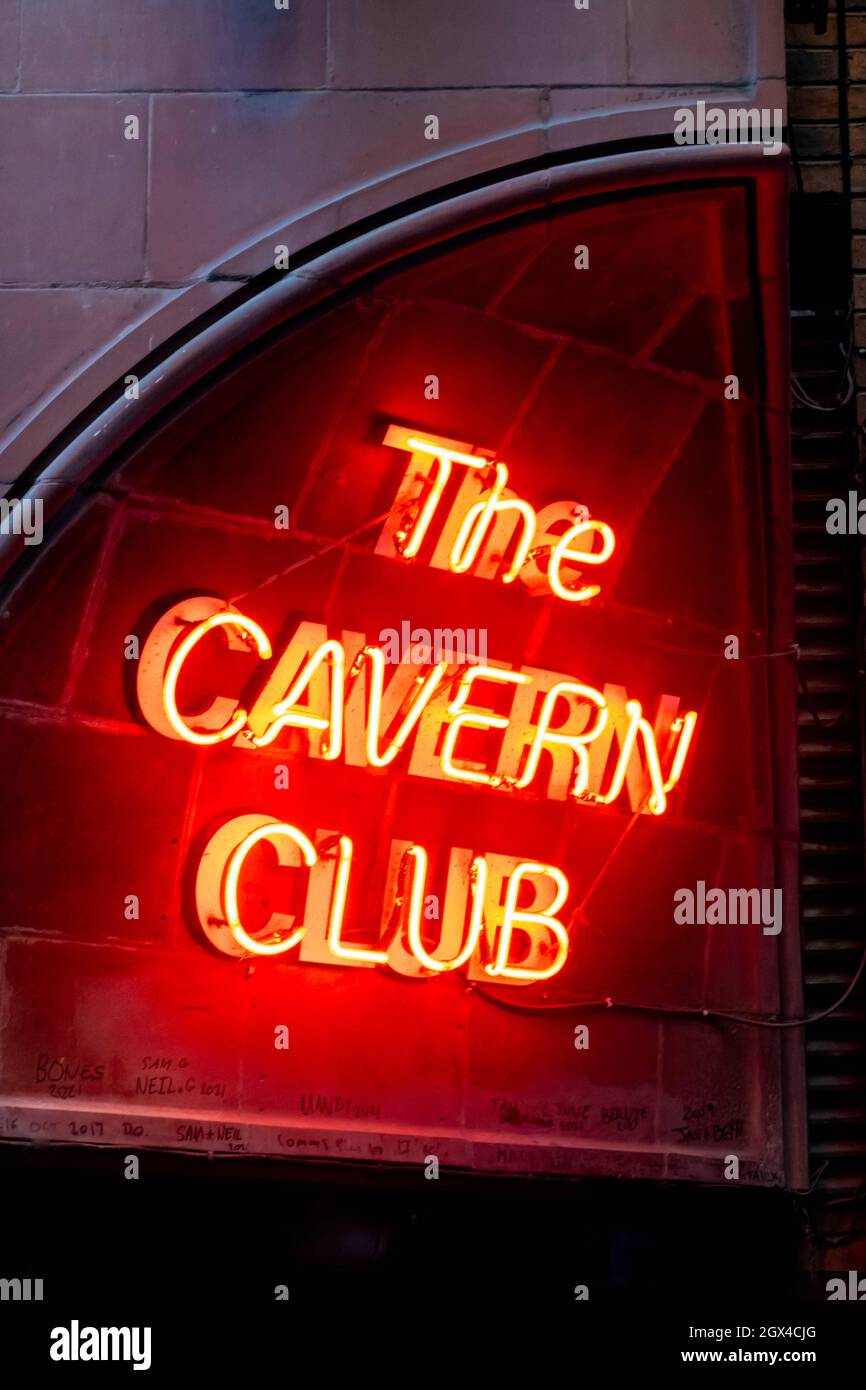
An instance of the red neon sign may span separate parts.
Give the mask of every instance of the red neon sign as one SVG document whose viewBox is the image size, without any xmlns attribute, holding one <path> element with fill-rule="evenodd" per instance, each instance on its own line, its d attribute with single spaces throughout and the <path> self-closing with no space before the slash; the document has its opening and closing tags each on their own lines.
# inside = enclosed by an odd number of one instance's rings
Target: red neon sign
<svg viewBox="0 0 866 1390">
<path fill-rule="evenodd" d="M 696 711 L 680 711 L 677 697 L 661 696 L 654 723 L 621 687 L 596 688 L 571 675 L 495 661 L 467 666 L 431 661 L 423 671 L 403 657 L 386 680 L 387 655 L 363 633 L 345 630 L 336 638 L 324 625 L 303 620 L 276 656 L 265 628 L 226 601 L 202 595 L 177 603 L 164 614 L 146 639 L 139 666 L 137 698 L 147 723 L 165 737 L 204 746 L 228 743 L 246 751 L 274 744 L 287 729 L 302 732 L 310 758 L 382 769 L 399 762 L 411 774 L 489 788 L 491 792 L 608 805 L 627 792 L 634 810 L 661 817 L 684 771 L 697 720 Z M 562 969 L 569 951 L 569 934 L 560 917 L 569 896 L 569 881 L 556 865 L 452 849 L 444 918 L 437 948 L 425 946 L 421 924 L 428 856 L 421 844 L 394 842 L 382 921 L 376 940 L 347 943 L 342 935 L 354 844 L 341 830 L 314 833 L 268 816 L 240 816 L 218 828 L 201 857 L 195 891 L 199 921 L 210 942 L 226 955 L 283 955 L 298 948 L 300 959 L 347 966 L 385 965 L 402 973 L 429 975 L 465 968 L 470 977 L 522 984 L 550 978 Z M 410 451 L 410 460 L 375 551 L 412 564 L 427 550 L 429 565 L 510 583 L 520 576 L 534 594 L 546 589 L 565 602 L 589 603 L 601 586 L 586 582 L 585 569 L 606 564 L 616 545 L 611 528 L 571 500 L 538 511 L 507 488 L 507 465 L 437 437 L 391 425 L 383 442 Z M 235 696 L 217 690 L 207 710 L 185 715 L 178 694 L 187 662 L 202 643 L 216 640 L 249 656 L 252 667 L 271 663 L 248 711 Z M 277 913 L 255 937 L 241 921 L 237 893 L 249 857 L 265 843 L 281 865 L 307 871 L 307 891 L 302 921 Z M 439 508 L 453 467 L 466 468 L 455 503 Z M 487 757 L 471 759 L 464 750 L 466 734 L 485 735 Z M 535 892 L 531 906 L 517 906 L 525 884 Z M 504 691 L 510 698 L 509 713 L 495 712 Z"/>
</svg>

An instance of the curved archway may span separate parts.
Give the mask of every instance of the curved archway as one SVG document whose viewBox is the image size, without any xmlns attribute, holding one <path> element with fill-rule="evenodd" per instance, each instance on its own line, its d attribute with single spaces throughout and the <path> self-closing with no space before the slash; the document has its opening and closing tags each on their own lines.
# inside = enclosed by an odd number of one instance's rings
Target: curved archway
<svg viewBox="0 0 866 1390">
<path fill-rule="evenodd" d="M 1 882 L 33 952 L 14 942 L 21 1002 L 42 950 L 68 952 L 117 1020 L 125 991 L 137 1001 L 122 1036 L 86 1009 L 80 1028 L 112 1050 L 117 1070 L 100 1103 L 116 1125 L 140 1080 L 133 1063 L 154 1020 L 151 1002 L 191 989 L 220 1027 L 177 1039 L 197 1057 L 190 1113 L 233 1107 L 257 1152 L 278 1151 L 280 1133 L 304 1131 L 304 1101 L 266 1083 L 263 1043 L 243 1034 L 254 1008 L 276 1009 L 288 990 L 325 1077 L 339 1075 L 371 1155 L 401 1161 L 401 1133 L 442 1125 L 456 1163 L 590 1172 L 611 1146 L 627 1144 L 643 1172 L 711 1173 L 715 1150 L 670 1113 L 655 1024 L 629 1023 L 628 1045 L 588 1083 L 590 1119 L 556 1122 L 548 1145 L 498 1155 L 497 1126 L 536 1136 L 534 1116 L 489 1118 L 507 1078 L 543 1109 L 568 1083 L 528 1006 L 502 1077 L 494 1059 L 506 1043 L 494 976 L 527 969 L 502 943 L 505 926 L 555 910 L 504 885 L 542 870 L 568 900 L 568 952 L 555 960 L 559 1006 L 616 995 L 677 1028 L 667 1013 L 760 1009 L 779 981 L 778 946 L 762 943 L 709 974 L 704 940 L 677 937 L 670 896 L 702 873 L 791 882 L 790 831 L 777 783 L 790 775 L 790 677 L 765 659 L 791 641 L 785 530 L 780 172 L 752 152 L 664 151 L 532 171 L 325 246 L 141 368 L 133 394 L 116 391 L 32 470 L 29 498 L 45 502 L 49 544 L 38 558 L 12 546 L 2 699 L 11 743 L 7 766 L 55 764 L 63 789 L 35 821 L 57 848 L 49 894 L 27 901 L 37 849 L 22 842 Z M 450 547 L 478 496 L 451 494 L 414 565 L 387 523 L 406 502 L 417 438 L 455 457 L 508 460 L 510 488 L 536 520 L 549 507 L 585 508 L 616 534 L 616 550 L 579 613 L 548 579 L 558 533 L 531 532 L 515 572 L 534 562 L 540 584 L 507 587 L 511 538 L 461 570 Z M 257 656 L 275 663 L 261 689 L 242 649 L 212 645 L 177 698 L 190 728 L 218 695 L 249 712 L 248 741 L 214 748 L 158 736 L 135 691 L 136 664 L 161 617 L 192 595 L 235 605 L 264 636 Z M 286 796 L 310 850 L 305 866 L 274 862 L 265 843 L 252 846 L 253 879 L 233 888 L 230 923 L 263 940 L 274 916 L 319 923 L 296 960 L 244 978 L 202 946 L 193 900 L 197 866 L 220 824 L 252 814 L 284 827 Z M 387 767 L 369 757 L 372 677 L 360 683 L 359 653 L 396 633 L 400 668 L 431 664 L 417 655 L 443 630 L 474 640 L 483 633 L 487 678 L 513 689 L 488 697 L 458 752 L 451 735 L 469 703 L 467 675 Z M 429 854 L 432 923 L 461 922 L 473 862 L 485 857 L 497 953 L 469 963 L 470 994 L 440 979 L 420 1004 L 406 978 L 419 976 L 388 906 L 409 892 L 405 858 L 414 838 Z M 696 1026 L 716 1104 L 745 1138 L 756 1181 L 777 1181 L 786 1161 L 783 1113 L 767 1085 L 777 1059 L 754 1053 L 751 1040 Z M 334 959 L 335 836 L 354 847 L 347 896 L 357 953 L 398 937 L 390 974 Z M 541 737 L 538 698 L 569 681 L 595 693 L 610 718 L 588 738 L 584 707 L 560 739 Z M 278 720 L 305 693 L 293 679 L 325 641 L 341 649 L 350 686 L 311 690 L 306 722 Z M 674 774 L 684 711 L 701 721 L 692 752 Z M 458 1080 L 452 1040 L 471 1020 L 474 1052 Z M 418 1069 L 446 1092 L 428 1114 L 413 1091 Z M 416 959 L 433 959 L 436 931 L 415 916 Z M 740 632 L 754 663 L 727 664 L 721 640 Z M 364 1075 L 378 1075 L 387 1114 L 363 1098 Z M 341 1029 L 333 1028 L 322 989 L 341 989 Z M 330 697 L 327 739 L 310 733 Z M 551 1068 L 538 1092 L 534 1048 Z M 609 1102 L 645 1090 L 647 1106 Z M 27 1088 L 13 1052 L 10 1084 Z M 165 1138 L 157 1106 L 152 1143 Z M 528 988 L 548 980 L 541 961 Z"/>
</svg>

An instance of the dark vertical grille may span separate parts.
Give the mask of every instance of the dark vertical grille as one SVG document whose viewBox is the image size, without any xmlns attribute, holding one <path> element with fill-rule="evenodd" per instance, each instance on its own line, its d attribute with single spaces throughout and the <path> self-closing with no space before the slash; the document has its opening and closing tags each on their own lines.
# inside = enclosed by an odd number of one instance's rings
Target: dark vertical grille
<svg viewBox="0 0 866 1390">
<path fill-rule="evenodd" d="M 855 291 L 853 267 L 866 217 L 866 193 L 856 128 L 849 121 L 866 88 L 852 87 L 860 68 L 851 46 L 866 49 L 866 27 L 858 0 L 830 4 L 786 5 L 791 148 L 794 155 L 791 262 L 793 387 L 792 446 L 796 608 L 801 692 L 799 722 L 802 929 L 807 1013 L 833 1012 L 805 1028 L 811 1165 L 817 1177 L 811 1208 L 812 1231 L 827 1244 L 841 1243 L 861 1231 L 866 1175 L 866 977 L 839 1003 L 861 966 L 866 940 L 864 873 L 863 648 L 863 554 L 861 537 L 827 534 L 827 500 L 864 494 L 856 384 L 863 381 L 858 344 L 864 343 L 861 285 Z"/>
<path fill-rule="evenodd" d="M 847 304 L 827 302 L 827 286 L 813 282 L 811 309 L 795 306 L 792 323 L 794 379 L 812 400 L 831 409 L 819 410 L 795 402 L 792 416 L 796 616 L 801 689 L 799 723 L 802 919 L 807 1013 L 814 1014 L 835 1004 L 855 975 L 866 944 L 861 709 L 858 640 L 862 588 L 859 538 L 827 533 L 827 501 L 857 488 L 857 441 L 853 399 L 832 409 L 848 393 L 850 324 Z M 816 1191 L 819 1199 L 854 1199 L 866 1179 L 866 1008 L 862 985 L 830 1016 L 809 1026 L 806 1035 L 811 1158 L 813 1170 L 823 1169 Z M 851 1207 L 841 1202 L 824 1210 L 821 1225 L 826 1234 L 841 1233 L 851 1221 Z M 794 255 L 817 260 L 811 235 L 798 242 L 795 215 Z M 832 209 L 824 205 L 822 216 L 825 249 L 833 228 Z M 801 276 L 797 296 L 802 302 L 810 276 Z M 839 216 L 840 231 L 846 233 L 844 216 Z M 849 254 L 843 241 L 839 257 Z"/>
</svg>

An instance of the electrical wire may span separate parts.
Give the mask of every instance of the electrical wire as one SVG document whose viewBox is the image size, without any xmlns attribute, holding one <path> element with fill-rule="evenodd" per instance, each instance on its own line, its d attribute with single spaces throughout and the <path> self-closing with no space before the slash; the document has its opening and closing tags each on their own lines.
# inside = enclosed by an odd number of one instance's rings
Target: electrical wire
<svg viewBox="0 0 866 1390">
<path fill-rule="evenodd" d="M 602 602 L 596 605 L 596 612 L 600 614 L 622 629 L 629 637 L 659 650 L 682 656 L 694 657 L 728 663 L 730 659 L 719 649 L 705 649 L 689 646 L 683 646 L 665 641 L 648 633 L 645 628 L 633 625 L 621 614 Z M 746 661 L 757 661 L 799 656 L 799 644 L 792 644 L 777 650 L 741 654 L 735 659 Z"/>
<path fill-rule="evenodd" d="M 411 500 L 394 506 L 387 511 L 367 522 L 353 531 L 326 543 L 317 550 L 275 573 L 248 589 L 232 597 L 228 602 L 232 605 L 258 592 L 306 565 L 315 561 L 331 551 L 355 540 L 377 525 L 383 525 L 393 516 L 399 515 L 415 502 Z"/>
<path fill-rule="evenodd" d="M 792 374 L 792 392 L 797 402 L 805 408 L 821 413 L 834 413 L 842 409 L 852 401 L 856 387 L 853 369 L 853 359 L 855 351 L 854 330 L 854 303 L 852 298 L 847 306 L 843 339 L 837 346 L 844 359 L 844 365 L 840 374 L 839 387 L 828 401 L 819 401 L 806 390 L 797 374 Z"/>
<path fill-rule="evenodd" d="M 484 987 L 470 986 L 480 997 L 509 1012 L 526 1013 L 569 1011 L 580 1011 L 599 1008 L 649 1014 L 662 1017 L 680 1017 L 705 1020 L 723 1019 L 747 1026 L 775 1029 L 802 1028 L 827 1018 L 839 1010 L 856 988 L 866 967 L 866 946 L 864 948 L 857 970 L 842 995 L 828 1008 L 812 1015 L 794 1019 L 773 1019 L 754 1014 L 742 1014 L 706 1008 L 651 1005 L 616 1000 L 612 997 L 581 1000 L 567 1000 L 531 1003 L 506 1000 Z"/>
</svg>

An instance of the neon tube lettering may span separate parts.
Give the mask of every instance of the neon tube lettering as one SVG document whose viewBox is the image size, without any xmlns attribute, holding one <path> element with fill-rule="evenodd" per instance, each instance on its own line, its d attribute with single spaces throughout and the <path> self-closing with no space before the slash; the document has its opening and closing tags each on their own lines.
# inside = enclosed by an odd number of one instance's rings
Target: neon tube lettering
<svg viewBox="0 0 866 1390">
<path fill-rule="evenodd" d="M 149 634 L 142 651 L 137 674 L 137 693 L 141 711 L 152 727 L 167 737 L 198 745 L 212 745 L 234 738 L 245 725 L 247 714 L 235 700 L 217 696 L 207 710 L 195 717 L 199 728 L 194 728 L 180 713 L 177 703 L 177 685 L 186 660 L 202 640 L 211 632 L 221 631 L 230 649 L 253 651 L 263 660 L 272 656 L 269 639 L 257 623 L 218 599 L 204 596 L 183 601 L 167 611 Z"/>
<path fill-rule="evenodd" d="M 239 918 L 237 898 L 238 884 L 242 868 L 250 851 L 261 841 L 284 837 L 300 850 L 305 864 L 309 869 L 318 861 L 316 850 L 304 834 L 294 826 L 279 822 L 263 825 L 247 834 L 235 848 L 228 861 L 223 889 L 223 904 L 226 922 L 237 944 L 246 951 L 258 955 L 273 955 L 284 954 L 299 943 L 305 932 L 305 927 L 301 925 L 284 938 L 269 942 L 251 937 L 244 928 Z"/>
<path fill-rule="evenodd" d="M 523 531 L 510 564 L 502 579 L 504 583 L 512 583 L 527 558 L 535 531 L 536 515 L 529 503 L 515 497 L 503 500 L 502 495 L 509 474 L 505 464 L 496 463 L 496 482 L 486 498 L 478 502 L 467 511 L 451 552 L 449 568 L 456 573 L 465 573 L 472 568 L 491 524 L 497 515 L 509 511 L 516 511 L 523 520 Z"/>
<path fill-rule="evenodd" d="M 381 648 L 366 646 L 361 655 L 367 658 L 371 667 L 366 736 L 366 755 L 368 763 L 375 767 L 386 767 L 393 761 L 418 723 L 424 710 L 439 685 L 449 665 L 443 661 L 438 662 L 423 679 L 419 678 L 419 688 L 402 722 L 383 753 L 378 752 L 384 690 L 385 658 Z"/>
<path fill-rule="evenodd" d="M 418 845 L 412 845 L 404 857 L 412 861 L 410 894 L 407 927 L 407 936 L 412 954 L 429 971 L 440 973 L 458 969 L 467 962 L 476 950 L 484 923 L 483 908 L 487 882 L 487 865 L 483 856 L 474 858 L 470 870 L 470 888 L 471 900 L 470 925 L 463 949 L 450 961 L 443 961 L 429 954 L 421 941 L 421 915 L 424 899 L 428 863 L 426 851 Z"/>
<path fill-rule="evenodd" d="M 676 718 L 671 725 L 671 737 L 677 739 L 675 754 L 671 766 L 669 776 L 663 787 L 664 794 L 670 792 L 680 779 L 691 742 L 697 720 L 697 712 L 691 711 Z"/>
<path fill-rule="evenodd" d="M 456 741 L 461 729 L 465 727 L 483 730 L 508 728 L 508 716 L 499 716 L 477 708 L 465 710 L 473 682 L 479 678 L 502 683 L 527 684 L 531 677 L 519 672 L 513 672 L 490 667 L 475 666 L 468 669 L 461 680 L 457 696 L 448 708 L 448 717 L 453 719 L 445 739 L 441 759 L 442 767 L 445 774 L 459 780 L 495 786 L 501 785 L 502 777 L 455 765 L 453 760 Z"/>
<path fill-rule="evenodd" d="M 517 787 L 525 787 L 532 782 L 537 772 L 543 747 L 565 746 L 572 749 L 578 762 L 570 794 L 577 798 L 582 797 L 587 788 L 589 777 L 589 763 L 587 745 L 595 740 L 606 727 L 608 716 L 606 701 L 597 690 L 579 683 L 563 681 L 551 687 L 545 695 L 534 740 L 531 746 L 523 774 L 516 782 Z M 595 706 L 598 713 L 595 725 L 578 735 L 571 735 L 550 729 L 550 723 L 556 703 L 562 696 L 572 695 Z"/>
<path fill-rule="evenodd" d="M 343 642 L 328 637 L 324 625 L 301 621 L 248 714 L 234 700 L 218 696 L 194 724 L 177 709 L 177 684 L 188 657 L 211 631 L 221 630 L 229 647 L 270 658 L 269 637 L 257 623 L 217 599 L 200 596 L 170 609 L 146 640 L 138 674 L 139 703 L 146 720 L 164 736 L 206 746 L 233 740 L 241 748 L 269 746 L 287 726 L 310 734 L 310 755 L 333 761 L 340 757 L 357 766 L 389 767 L 413 739 L 409 771 L 415 775 L 521 790 L 538 783 L 542 751 L 553 757 L 552 781 L 539 794 L 563 800 L 568 795 L 590 804 L 612 804 L 627 784 L 632 805 L 658 816 L 667 809 L 667 797 L 682 777 L 697 724 L 697 712 L 665 713 L 678 707 L 676 697 L 662 696 L 656 725 L 668 733 L 663 759 L 669 770 L 665 777 L 655 733 L 639 705 L 619 686 L 605 686 L 604 694 L 589 685 L 529 667 L 516 670 L 492 665 L 464 667 L 456 696 L 450 700 L 443 684 L 450 665 L 440 660 L 423 675 L 415 675 L 411 664 L 400 663 L 386 687 L 384 653 L 358 633 L 343 632 Z M 493 771 L 457 759 L 457 742 L 463 729 L 505 732 Z M 508 716 L 468 705 L 476 679 L 532 690 L 533 696 L 514 700 Z M 597 711 L 594 721 L 579 723 L 576 715 L 561 728 L 552 727 L 558 701 L 589 705 Z M 613 739 L 620 748 L 606 792 L 604 788 Z M 556 755 L 564 749 L 573 756 L 573 774 Z M 534 715 L 534 691 L 545 691 L 539 715 Z M 301 708 L 296 703 L 307 690 L 309 703 Z M 356 654 L 347 676 L 347 653 Z"/>
<path fill-rule="evenodd" d="M 452 463 L 459 463 L 474 468 L 487 467 L 488 460 L 452 450 L 442 445 L 432 445 L 411 436 L 406 442 L 414 451 L 435 456 L 436 475 L 432 482 L 430 491 L 411 527 L 401 548 L 402 557 L 409 559 L 417 556 L 433 516 L 437 509 L 451 472 Z"/>
<path fill-rule="evenodd" d="M 328 924 L 327 941 L 328 947 L 335 957 L 352 962 L 379 963 L 384 964 L 388 957 L 387 952 L 359 946 L 348 946 L 341 941 L 341 931 L 354 849 L 352 839 L 341 834 L 338 844 L 338 858 Z"/>
<path fill-rule="evenodd" d="M 606 523 L 590 519 L 578 523 L 563 535 L 551 552 L 548 569 L 548 579 L 552 590 L 559 597 L 568 602 L 585 602 L 600 592 L 600 585 L 591 584 L 575 589 L 570 588 L 561 580 L 559 571 L 562 561 L 571 561 L 582 565 L 601 565 L 609 559 L 615 547 L 614 533 Z M 602 536 L 602 549 L 597 552 L 570 549 L 571 543 L 580 536 L 598 534 Z"/>
<path fill-rule="evenodd" d="M 679 779 L 697 719 L 695 712 L 689 712 L 675 721 L 676 733 L 672 724 L 672 735 L 678 739 L 670 774 L 667 781 L 663 778 L 654 732 L 651 726 L 643 716 L 641 704 L 631 699 L 625 706 L 630 720 L 608 792 L 593 798 L 605 804 L 612 803 L 619 795 L 623 786 L 627 769 L 639 736 L 643 742 L 645 758 L 651 786 L 647 801 L 649 811 L 654 815 L 662 815 L 667 807 L 666 793 L 670 791 Z"/>
<path fill-rule="evenodd" d="M 321 746 L 321 757 L 326 760 L 333 760 L 339 757 L 342 747 L 345 654 L 341 643 L 331 639 L 323 642 L 301 669 L 282 700 L 273 707 L 273 718 L 260 736 L 252 735 L 252 742 L 257 746 L 265 746 L 271 743 L 285 726 L 327 731 L 327 741 Z M 319 668 L 327 659 L 332 663 L 328 717 L 305 712 L 294 707 Z"/>
<path fill-rule="evenodd" d="M 586 508 L 572 502 L 551 503 L 538 515 L 529 502 L 506 490 L 508 470 L 505 464 L 479 452 L 471 453 L 459 448 L 450 440 L 391 424 L 382 440 L 389 447 L 410 451 L 411 457 L 393 505 L 400 514 L 416 503 L 416 513 L 410 524 L 386 518 L 375 550 L 379 554 L 397 554 L 410 561 L 416 558 L 436 516 L 441 533 L 429 562 L 435 568 L 449 568 L 456 573 L 477 572 L 491 578 L 499 571 L 484 552 L 485 541 L 491 542 L 491 526 L 507 513 L 516 513 L 522 528 L 512 558 L 501 577 L 502 582 L 510 585 L 519 574 L 532 592 L 547 587 L 551 593 L 567 602 L 586 602 L 600 592 L 599 584 L 567 585 L 560 575 L 563 562 L 585 567 L 606 564 L 615 549 L 615 533 L 606 522 L 589 519 Z M 456 500 L 452 499 L 444 518 L 439 512 L 454 462 L 476 470 L 493 468 L 495 482 L 467 507 L 468 496 L 475 492 L 475 483 L 462 486 Z M 546 525 L 554 519 L 571 519 L 579 514 L 581 518 L 562 535 L 549 532 Z M 418 458 L 435 459 L 432 472 L 416 472 Z M 427 486 L 427 495 L 421 506 L 412 488 L 420 481 Z M 452 545 L 443 547 L 443 539 L 455 533 L 455 519 L 464 507 Z M 547 575 L 540 569 L 536 557 L 549 554 Z M 503 555 L 512 541 L 514 532 L 501 538 Z M 601 536 L 601 550 L 592 550 L 592 537 Z M 588 549 L 574 546 L 582 537 L 589 540 Z"/>
<path fill-rule="evenodd" d="M 518 865 L 508 882 L 503 920 L 499 933 L 495 960 L 485 968 L 490 976 L 536 981 L 550 978 L 561 970 L 567 956 L 569 943 L 567 931 L 555 917 L 568 896 L 569 884 L 565 875 L 558 867 L 531 862 L 525 862 Z M 509 964 L 510 949 L 515 924 L 528 933 L 535 944 L 539 946 L 537 928 L 543 928 L 551 934 L 558 944 L 552 965 L 541 971 Z M 521 882 L 529 876 L 541 876 L 551 879 L 555 886 L 554 900 L 543 910 L 517 910 L 517 903 Z"/>
</svg>

